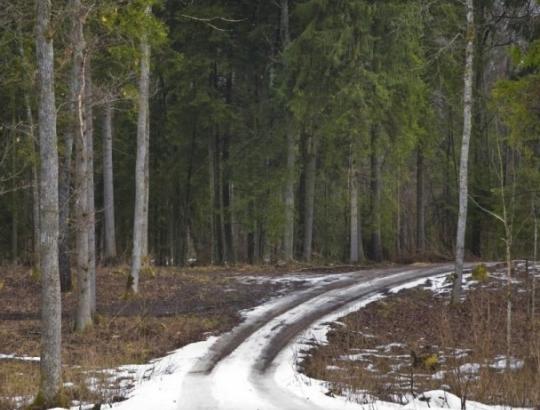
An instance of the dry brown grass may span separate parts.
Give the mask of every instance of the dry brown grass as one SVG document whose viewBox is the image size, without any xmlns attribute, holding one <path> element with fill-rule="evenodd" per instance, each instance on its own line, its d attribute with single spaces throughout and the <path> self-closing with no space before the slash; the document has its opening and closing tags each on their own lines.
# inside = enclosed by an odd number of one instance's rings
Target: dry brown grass
<svg viewBox="0 0 540 410">
<path fill-rule="evenodd" d="M 334 325 L 329 335 L 329 344 L 316 347 L 302 364 L 305 372 L 312 377 L 329 381 L 331 393 L 353 392 L 360 402 L 364 391 L 381 399 L 389 400 L 434 389 L 444 389 L 467 399 L 492 404 L 501 404 L 524 407 L 539 406 L 540 400 L 540 312 L 532 318 L 530 310 L 530 288 L 523 272 L 517 272 L 521 284 L 514 286 L 514 300 L 511 355 L 524 362 L 523 368 L 507 370 L 490 367 L 497 356 L 506 355 L 506 303 L 504 282 L 499 279 L 492 279 L 467 292 L 467 298 L 460 306 L 448 306 L 448 296 L 438 296 L 427 290 L 421 289 L 406 290 L 371 304 L 359 311 L 340 319 L 345 326 Z M 481 364 L 478 374 L 466 373 L 466 364 Z M 532 331 L 534 322 L 536 331 Z"/>
<path fill-rule="evenodd" d="M 69 399 L 97 403 L 104 403 L 120 399 L 123 392 L 111 383 L 102 370 L 126 364 L 144 363 L 189 343 L 205 339 L 208 335 L 227 331 L 240 321 L 239 310 L 257 305 L 282 285 L 273 286 L 253 284 L 242 284 L 231 278 L 231 274 L 221 268 L 194 268 L 186 270 L 156 269 L 143 275 L 140 296 L 125 298 L 127 270 L 125 266 L 106 270 L 100 269 L 98 273 L 98 313 L 95 326 L 81 334 L 73 333 L 73 319 L 76 306 L 76 291 L 63 295 L 63 335 L 62 356 L 64 365 L 63 381 L 69 383 L 64 390 Z M 20 356 L 39 356 L 40 331 L 39 314 L 39 279 L 34 277 L 27 268 L 0 268 L 0 279 L 4 285 L 0 289 L 0 353 L 13 354 Z M 0 410 L 15 408 L 16 403 L 9 398 L 23 397 L 29 400 L 36 394 L 39 381 L 39 364 L 35 362 L 25 362 L 17 360 L 0 360 Z M 245 274 L 257 274 L 263 270 L 244 268 L 238 269 Z M 89 377 L 94 377 L 97 389 L 90 389 L 87 382 Z"/>
</svg>

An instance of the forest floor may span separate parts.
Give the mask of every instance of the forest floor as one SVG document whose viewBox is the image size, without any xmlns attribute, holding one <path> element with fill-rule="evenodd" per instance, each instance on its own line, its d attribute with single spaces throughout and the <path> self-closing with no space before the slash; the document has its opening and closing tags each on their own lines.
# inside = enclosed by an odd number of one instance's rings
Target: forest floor
<svg viewBox="0 0 540 410">
<path fill-rule="evenodd" d="M 74 317 L 77 300 L 75 291 L 63 294 L 63 342 L 62 349 L 65 389 L 69 399 L 81 402 L 109 402 L 116 397 L 101 397 L 102 394 L 115 394 L 103 369 L 110 369 L 127 364 L 145 363 L 180 347 L 232 329 L 243 319 L 239 311 L 259 305 L 273 296 L 309 285 L 303 281 L 257 281 L 258 276 L 280 276 L 292 271 L 305 271 L 329 274 L 353 270 L 359 267 L 344 266 L 312 267 L 296 265 L 292 266 L 269 266 L 199 267 L 187 269 L 154 268 L 142 274 L 139 297 L 125 297 L 128 267 L 102 268 L 97 271 L 97 313 L 95 326 L 81 334 L 73 332 Z M 39 319 L 40 291 L 39 278 L 27 267 L 0 267 L 0 409 L 11 409 L 25 404 L 35 395 L 39 380 L 39 359 L 40 325 Z M 125 380 L 117 380 L 119 390 L 129 388 L 130 379 L 128 374 Z M 88 379 L 94 384 L 89 388 Z M 107 389 L 99 388 L 107 383 Z"/>
<path fill-rule="evenodd" d="M 412 396 L 422 400 L 422 392 L 437 390 L 449 392 L 460 397 L 488 404 L 540 408 L 540 291 L 533 292 L 533 276 L 540 283 L 540 270 L 526 269 L 524 262 L 515 266 L 512 281 L 512 323 L 510 353 L 507 348 L 506 337 L 507 298 L 508 292 L 506 274 L 503 268 L 492 272 L 483 281 L 475 281 L 468 275 L 467 287 L 462 303 L 457 306 L 448 305 L 451 282 L 443 281 L 435 284 L 430 281 L 419 287 L 402 291 L 379 300 L 332 323 L 324 341 L 315 344 L 304 353 L 300 368 L 310 378 L 326 381 L 328 395 L 345 397 L 357 403 L 371 403 L 375 399 L 405 404 Z M 532 314 L 532 299 L 534 293 L 536 309 Z"/>
</svg>

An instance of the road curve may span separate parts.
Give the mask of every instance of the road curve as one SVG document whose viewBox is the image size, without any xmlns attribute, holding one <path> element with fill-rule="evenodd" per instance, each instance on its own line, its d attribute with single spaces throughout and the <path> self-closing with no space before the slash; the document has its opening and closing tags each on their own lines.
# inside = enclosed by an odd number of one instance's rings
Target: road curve
<svg viewBox="0 0 540 410">
<path fill-rule="evenodd" d="M 200 358 L 183 379 L 178 402 L 180 410 L 323 410 L 300 395 L 292 393 L 278 383 L 276 358 L 287 350 L 298 335 L 329 314 L 341 310 L 354 303 L 397 286 L 416 280 L 449 272 L 454 268 L 452 264 L 430 264 L 430 265 L 368 270 L 337 275 L 330 275 L 313 288 L 282 297 L 266 308 L 255 309 L 244 323 L 218 339 L 205 356 Z M 336 402 L 336 408 L 343 408 L 343 402 Z M 335 408 L 325 404 L 324 409 Z"/>
</svg>

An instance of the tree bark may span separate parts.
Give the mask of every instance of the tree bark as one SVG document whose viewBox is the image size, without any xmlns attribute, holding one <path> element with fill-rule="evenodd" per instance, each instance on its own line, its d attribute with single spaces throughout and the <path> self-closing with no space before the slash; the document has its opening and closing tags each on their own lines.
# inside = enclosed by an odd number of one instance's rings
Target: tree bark
<svg viewBox="0 0 540 410">
<path fill-rule="evenodd" d="M 104 199 L 104 251 L 105 260 L 109 263 L 114 263 L 117 256 L 116 239 L 115 222 L 114 197 L 113 153 L 112 149 L 113 143 L 113 108 L 112 97 L 108 97 L 105 103 L 103 121 L 103 169 Z"/>
<path fill-rule="evenodd" d="M 36 132 L 31 102 L 29 89 L 24 89 L 24 96 L 25 113 L 28 125 L 32 163 L 31 167 L 32 177 L 32 217 L 33 239 L 33 252 L 32 261 L 34 268 L 39 269 L 40 264 L 39 255 L 40 230 L 39 211 L 39 180 L 37 152 L 39 148 L 37 142 Z M 27 59 L 23 43 L 23 37 L 19 23 L 17 29 L 19 54 L 21 58 L 23 69 L 29 73 L 32 71 L 31 67 Z M 33 87 L 33 77 L 28 75 L 26 79 L 29 87 Z"/>
<path fill-rule="evenodd" d="M 145 224 L 144 219 L 147 214 L 146 208 L 147 202 L 145 185 L 147 181 L 145 171 L 147 160 L 148 150 L 147 141 L 147 126 L 149 106 L 149 88 L 150 66 L 150 48 L 147 33 L 143 33 L 140 46 L 141 54 L 141 60 L 139 84 L 139 99 L 137 133 L 137 152 L 135 176 L 135 207 L 134 212 L 133 235 L 132 266 L 127 286 L 130 291 L 134 293 L 138 293 L 140 271 L 142 259 Z M 151 11 L 149 5 L 144 12 L 149 15 Z"/>
<path fill-rule="evenodd" d="M 56 126 L 56 109 L 54 83 L 54 48 L 50 25 L 51 3 L 47 0 L 37 0 L 36 33 L 36 48 L 38 71 L 39 105 L 38 114 L 40 157 L 40 260 L 42 289 L 41 294 L 41 341 L 40 364 L 40 387 L 38 398 L 45 406 L 53 407 L 57 404 L 61 387 L 61 303 L 58 252 L 59 218 L 58 195 L 58 160 Z"/>
<path fill-rule="evenodd" d="M 313 224 L 314 220 L 314 208 L 316 177 L 316 164 L 318 145 L 317 137 L 313 136 L 309 136 L 307 143 L 307 152 L 305 178 L 305 192 L 304 215 L 305 219 L 304 224 L 304 230 L 303 257 L 306 262 L 310 262 L 312 257 Z"/>
<path fill-rule="evenodd" d="M 359 225 L 358 214 L 358 192 L 357 177 L 356 173 L 354 169 L 354 164 L 351 164 L 350 181 L 350 263 L 358 263 L 360 259 L 359 254 L 359 233 L 358 229 Z"/>
<path fill-rule="evenodd" d="M 296 170 L 296 159 L 297 143 L 291 125 L 291 115 L 287 110 L 285 127 L 286 131 L 286 177 L 284 194 L 285 218 L 283 244 L 283 256 L 286 261 L 292 261 L 294 258 L 294 236 L 295 214 L 295 192 Z M 280 31 L 282 47 L 282 51 L 285 51 L 290 42 L 289 23 L 289 7 L 288 0 L 281 0 L 281 18 Z M 285 69 L 288 68 L 285 61 Z"/>
<path fill-rule="evenodd" d="M 466 11 L 467 25 L 466 38 L 467 42 L 466 47 L 466 57 L 464 75 L 464 85 L 463 134 L 461 150 L 459 181 L 459 207 L 456 243 L 455 277 L 452 294 L 452 303 L 458 303 L 461 297 L 465 239 L 467 217 L 468 195 L 468 164 L 469 148 L 471 132 L 473 95 L 472 93 L 474 46 L 474 39 L 475 33 L 473 0 L 466 0 Z"/>
<path fill-rule="evenodd" d="M 371 204 L 372 226 L 371 248 L 372 252 L 372 260 L 379 262 L 383 260 L 381 233 L 381 159 L 379 155 L 378 144 L 379 146 L 379 126 L 377 125 L 372 128 L 371 133 Z"/>
<path fill-rule="evenodd" d="M 89 149 L 86 131 L 86 112 L 85 108 L 86 92 L 86 85 L 85 72 L 86 58 L 85 53 L 86 47 L 83 30 L 84 26 L 82 5 L 80 0 L 72 0 L 72 26 L 71 39 L 73 50 L 73 63 L 71 75 L 71 97 L 75 104 L 72 113 L 73 133 L 75 137 L 75 206 L 76 247 L 78 302 L 75 325 L 77 331 L 82 331 L 92 324 L 91 307 L 91 280 L 89 262 L 89 240 L 90 218 L 88 204 L 88 153 Z"/>
<path fill-rule="evenodd" d="M 215 190 L 216 190 L 215 183 L 215 138 L 212 132 L 208 139 L 208 155 L 209 177 L 209 192 L 210 214 L 211 243 L 210 256 L 211 264 L 215 264 L 217 259 L 217 230 L 216 215 L 215 211 L 216 207 Z"/>
<path fill-rule="evenodd" d="M 425 203 L 424 194 L 425 190 L 424 173 L 424 155 L 421 147 L 419 146 L 417 150 L 417 162 L 416 166 L 417 176 L 416 198 L 417 216 L 416 223 L 417 221 L 416 232 L 416 253 L 421 255 L 425 253 Z"/>
<path fill-rule="evenodd" d="M 33 263 L 34 267 L 38 268 L 40 264 L 39 251 L 40 225 L 40 217 L 39 206 L 40 201 L 39 188 L 39 177 L 37 163 L 36 142 L 35 129 L 33 115 L 29 97 L 27 93 L 25 93 L 25 103 L 27 120 L 29 124 L 31 143 L 32 155 L 33 159 L 32 164 L 32 197 L 33 199 L 32 204 L 33 226 L 33 249 L 34 253 L 33 258 Z"/>
<path fill-rule="evenodd" d="M 89 228 L 88 229 L 89 269 L 90 285 L 91 313 L 93 318 L 96 310 L 96 238 L 95 195 L 94 172 L 94 141 L 93 104 L 93 88 L 91 68 L 91 61 L 88 56 L 85 66 L 85 72 L 84 74 L 86 83 L 84 105 L 86 120 L 86 124 L 85 131 L 88 148 L 87 190 Z"/>
<path fill-rule="evenodd" d="M 150 124 L 149 120 L 150 116 L 149 108 L 147 111 L 146 128 L 145 136 L 146 140 L 146 147 L 147 153 L 145 162 L 144 179 L 144 198 L 145 204 L 144 208 L 143 226 L 142 230 L 143 234 L 142 249 L 142 254 L 143 264 L 147 264 L 151 262 L 147 259 L 149 258 L 149 192 L 150 194 L 149 187 L 150 189 L 149 180 L 149 167 L 150 169 L 149 156 L 150 149 L 149 144 Z"/>
</svg>

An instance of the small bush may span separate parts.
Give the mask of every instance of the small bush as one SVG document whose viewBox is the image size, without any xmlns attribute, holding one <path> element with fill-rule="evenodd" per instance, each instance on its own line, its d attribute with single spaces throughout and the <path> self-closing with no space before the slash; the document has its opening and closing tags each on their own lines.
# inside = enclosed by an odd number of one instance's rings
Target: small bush
<svg viewBox="0 0 540 410">
<path fill-rule="evenodd" d="M 477 281 L 482 282 L 487 280 L 489 276 L 488 270 L 484 264 L 480 264 L 476 266 L 475 266 L 472 271 L 472 278 Z"/>
</svg>

